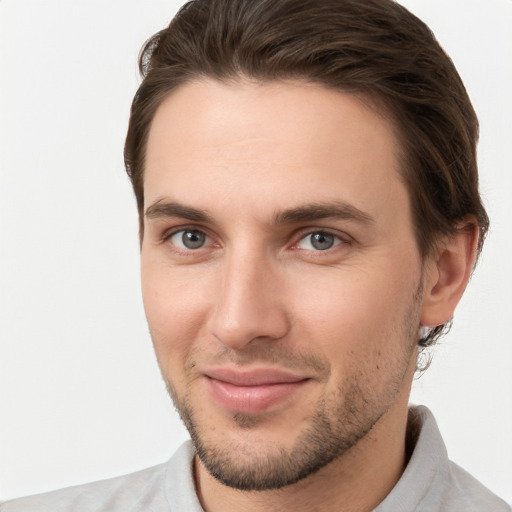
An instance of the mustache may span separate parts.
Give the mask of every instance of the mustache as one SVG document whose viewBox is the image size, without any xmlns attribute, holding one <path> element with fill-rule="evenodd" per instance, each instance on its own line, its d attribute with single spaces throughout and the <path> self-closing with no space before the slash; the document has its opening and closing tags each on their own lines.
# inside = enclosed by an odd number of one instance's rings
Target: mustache
<svg viewBox="0 0 512 512">
<path fill-rule="evenodd" d="M 207 355 L 204 349 L 199 349 L 193 350 L 185 362 L 185 369 L 190 370 L 205 363 L 216 366 L 229 365 L 243 367 L 258 364 L 262 364 L 265 366 L 277 366 L 282 369 L 299 370 L 310 369 L 319 374 L 328 373 L 330 367 L 327 360 L 320 357 L 312 352 L 298 352 L 291 348 L 269 342 L 269 344 L 254 344 L 254 346 L 248 346 L 242 351 L 234 350 L 228 347 L 222 347 L 214 355 Z"/>
</svg>

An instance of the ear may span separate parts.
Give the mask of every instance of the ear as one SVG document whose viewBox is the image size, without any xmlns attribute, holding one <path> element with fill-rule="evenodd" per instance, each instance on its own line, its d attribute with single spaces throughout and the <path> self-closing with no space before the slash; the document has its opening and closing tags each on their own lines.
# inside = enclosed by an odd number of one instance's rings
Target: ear
<svg viewBox="0 0 512 512">
<path fill-rule="evenodd" d="M 466 222 L 462 223 L 455 234 L 442 239 L 439 243 L 434 256 L 430 257 L 425 266 L 424 283 L 424 290 L 421 319 L 421 325 L 433 327 L 449 321 L 453 316 L 455 309 L 465 290 L 475 263 L 479 236 L 479 229 L 473 218 Z"/>
</svg>

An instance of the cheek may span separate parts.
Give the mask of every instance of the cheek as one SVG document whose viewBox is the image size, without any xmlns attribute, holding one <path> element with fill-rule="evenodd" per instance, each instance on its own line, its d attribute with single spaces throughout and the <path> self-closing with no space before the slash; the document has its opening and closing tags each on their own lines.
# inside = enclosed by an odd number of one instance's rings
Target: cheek
<svg viewBox="0 0 512 512">
<path fill-rule="evenodd" d="M 390 311 L 396 310 L 399 306 L 400 298 L 396 296 L 400 289 L 400 285 L 392 287 L 378 275 L 374 279 L 367 273 L 345 268 L 324 276 L 316 276 L 311 279 L 297 279 L 294 285 L 294 290 L 290 295 L 294 298 L 296 315 L 297 319 L 308 318 L 322 331 L 330 336 L 351 333 L 356 333 L 361 329 L 367 328 L 372 329 L 382 322 L 380 321 L 389 316 Z"/>
<path fill-rule="evenodd" d="M 382 359 L 383 364 L 408 343 L 405 326 L 413 302 L 417 284 L 413 282 L 414 271 L 408 274 L 395 271 L 395 276 L 390 269 L 371 272 L 345 268 L 324 277 L 316 275 L 314 288 L 310 286 L 311 281 L 305 282 L 297 281 L 293 295 L 295 300 L 294 316 L 306 339 L 315 340 L 315 348 L 322 351 L 331 361 L 336 360 L 338 365 L 345 368 L 354 365 L 361 358 L 361 364 L 377 366 Z"/>
<path fill-rule="evenodd" d="M 144 308 L 157 358 L 162 368 L 169 366 L 172 362 L 183 364 L 183 360 L 189 352 L 194 341 L 198 339 L 198 334 L 205 322 L 206 311 L 209 307 L 205 299 L 204 288 L 198 286 L 199 280 L 192 276 L 185 276 L 168 271 L 160 271 L 156 265 L 144 264 L 143 260 L 141 279 Z"/>
</svg>

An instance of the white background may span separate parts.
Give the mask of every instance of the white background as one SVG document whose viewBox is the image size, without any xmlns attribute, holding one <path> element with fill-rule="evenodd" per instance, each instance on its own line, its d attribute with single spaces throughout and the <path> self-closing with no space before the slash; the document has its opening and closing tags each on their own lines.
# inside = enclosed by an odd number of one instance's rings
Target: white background
<svg viewBox="0 0 512 512">
<path fill-rule="evenodd" d="M 135 63 L 140 46 L 149 35 L 166 25 L 181 2 L 157 0 L 62 1 L 54 0 L 1 0 L 0 11 L 0 500 L 130 472 L 166 460 L 187 435 L 168 400 L 155 362 L 139 296 L 137 221 L 134 200 L 123 168 L 122 150 L 130 102 L 139 81 Z M 510 321 L 512 314 L 512 212 L 511 208 L 512 176 L 512 0 L 403 0 L 404 4 L 429 24 L 460 70 L 481 120 L 480 168 L 482 192 L 493 224 L 482 261 L 457 312 L 453 331 L 435 351 L 432 367 L 415 384 L 411 401 L 426 404 L 435 412 L 452 458 L 500 495 L 512 503 L 512 341 Z"/>
</svg>

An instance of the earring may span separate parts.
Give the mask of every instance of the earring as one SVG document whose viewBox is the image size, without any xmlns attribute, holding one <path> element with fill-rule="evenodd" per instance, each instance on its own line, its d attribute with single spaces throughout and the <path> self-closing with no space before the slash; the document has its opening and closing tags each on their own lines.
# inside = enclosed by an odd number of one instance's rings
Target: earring
<svg viewBox="0 0 512 512">
<path fill-rule="evenodd" d="M 418 337 L 419 335 L 418 345 L 422 347 L 426 347 L 428 344 L 429 338 L 428 340 L 431 330 L 431 328 L 427 326 L 421 326 L 419 329 Z"/>
</svg>

